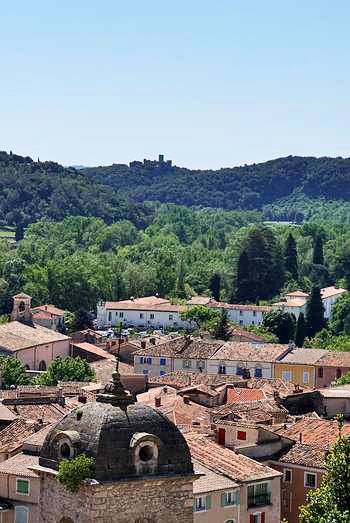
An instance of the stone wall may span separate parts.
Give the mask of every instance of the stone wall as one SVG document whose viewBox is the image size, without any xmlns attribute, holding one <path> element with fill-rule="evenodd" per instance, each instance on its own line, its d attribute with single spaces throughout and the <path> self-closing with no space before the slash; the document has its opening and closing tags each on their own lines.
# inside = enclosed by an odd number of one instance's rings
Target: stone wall
<svg viewBox="0 0 350 523">
<path fill-rule="evenodd" d="M 101 484 L 83 486 L 76 495 L 72 495 L 65 490 L 52 475 L 41 474 L 41 485 L 40 510 L 42 523 L 60 523 L 63 518 L 71 518 L 74 523 L 193 523 L 193 477 L 172 477 L 112 482 Z"/>
</svg>

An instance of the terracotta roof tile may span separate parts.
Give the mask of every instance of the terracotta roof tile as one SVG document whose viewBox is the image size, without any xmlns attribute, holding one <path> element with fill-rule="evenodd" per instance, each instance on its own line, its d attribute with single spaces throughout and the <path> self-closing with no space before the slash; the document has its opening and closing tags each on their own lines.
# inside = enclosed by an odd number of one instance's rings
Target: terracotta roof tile
<svg viewBox="0 0 350 523">
<path fill-rule="evenodd" d="M 151 345 L 134 353 L 136 355 L 142 355 L 158 357 L 160 356 L 169 357 L 176 357 L 189 359 L 191 358 L 202 359 L 206 359 L 214 355 L 224 342 L 220 341 L 207 341 L 200 338 L 191 338 L 183 336 L 168 341 L 155 346 Z"/>
<path fill-rule="evenodd" d="M 287 345 L 266 343 L 262 344 L 254 344 L 247 342 L 226 342 L 221 348 L 212 355 L 210 359 L 221 360 L 225 360 L 246 362 L 250 361 L 259 362 L 277 362 L 289 349 Z"/>
<path fill-rule="evenodd" d="M 22 445 L 25 439 L 29 436 L 35 432 L 37 424 L 32 421 L 29 421 L 23 418 L 18 418 L 0 432 L 0 453 L 12 453 L 18 450 Z"/>
<path fill-rule="evenodd" d="M 202 373 L 188 372 L 179 370 L 167 374 L 163 376 L 149 378 L 149 383 L 167 385 L 169 385 L 179 389 L 189 386 L 194 386 L 202 384 L 218 386 L 227 383 L 236 384 L 243 383 L 242 378 L 227 375 L 223 375 Z"/>
<path fill-rule="evenodd" d="M 236 482 L 222 474 L 217 473 L 210 469 L 204 466 L 195 460 L 193 460 L 194 470 L 196 474 L 201 474 L 201 477 L 194 482 L 193 487 L 193 491 L 195 495 L 224 490 L 239 488 L 239 486 Z"/>
<path fill-rule="evenodd" d="M 47 305 L 42 305 L 37 307 L 31 308 L 32 312 L 40 311 L 43 312 L 47 312 L 52 315 L 61 317 L 65 315 L 65 311 L 51 304 L 45 304 Z"/>
<path fill-rule="evenodd" d="M 309 417 L 307 418 L 303 418 L 299 421 L 286 429 L 279 429 L 278 433 L 305 445 L 317 445 L 324 447 L 333 443 L 334 443 L 339 434 L 338 423 L 334 421 L 322 419 L 314 419 Z M 343 435 L 350 435 L 350 424 L 345 424 L 342 431 Z M 301 442 L 300 439 L 300 434 L 301 436 Z"/>
<path fill-rule="evenodd" d="M 37 325 L 31 327 L 16 321 L 12 321 L 8 323 L 0 326 L 0 347 L 12 352 L 38 345 L 65 340 L 69 340 L 69 337 L 47 328 Z"/>
<path fill-rule="evenodd" d="M 317 366 L 333 367 L 346 368 L 350 368 L 350 352 L 342 352 L 334 351 L 330 350 L 325 354 L 316 363 Z"/>
<path fill-rule="evenodd" d="M 348 292 L 347 290 L 342 288 L 338 288 L 334 286 L 328 286 L 330 287 L 323 288 L 320 290 L 322 298 L 324 299 L 330 297 L 331 297 L 342 294 Z"/>
<path fill-rule="evenodd" d="M 322 349 L 300 348 L 296 348 L 285 356 L 279 361 L 282 363 L 309 364 L 312 365 L 316 363 L 324 356 L 328 355 L 329 351 Z"/>
<path fill-rule="evenodd" d="M 236 403 L 229 403 L 223 406 L 217 408 L 213 408 L 211 412 L 214 420 L 222 419 L 228 417 L 255 423 L 272 423 L 275 417 L 279 417 L 284 420 L 288 417 L 288 411 L 282 407 L 275 401 L 271 399 Z"/>
<path fill-rule="evenodd" d="M 282 463 L 286 463 L 309 467 L 324 468 L 325 466 L 325 460 L 327 453 L 327 448 L 321 447 L 317 445 L 295 444 L 286 452 L 279 457 L 278 461 Z"/>
<path fill-rule="evenodd" d="M 78 348 L 88 353 L 90 353 L 100 357 L 102 359 L 111 359 L 115 362 L 115 357 L 102 348 L 87 342 L 81 342 L 79 343 L 75 342 L 74 341 L 73 346 Z"/>
<path fill-rule="evenodd" d="M 176 305 L 172 305 L 169 300 L 154 296 L 149 297 L 137 298 L 130 300 L 126 300 L 117 302 L 107 301 L 104 305 L 106 309 L 111 310 L 138 310 L 153 311 L 176 312 L 180 312 L 186 310 L 186 306 Z"/>
<path fill-rule="evenodd" d="M 245 388 L 227 388 L 227 403 L 235 403 L 255 401 L 259 400 L 266 399 L 265 394 L 262 389 L 255 389 Z"/>
<path fill-rule="evenodd" d="M 268 312 L 272 310 L 272 307 L 268 306 L 251 305 L 239 304 L 231 304 L 222 302 L 218 302 L 212 299 L 208 305 L 211 308 L 220 308 L 236 310 L 242 310 L 261 312 Z"/>
<path fill-rule="evenodd" d="M 218 474 L 222 474 L 234 481 L 248 483 L 258 480 L 278 477 L 282 474 L 269 467 L 255 461 L 243 455 L 239 455 L 232 451 L 219 445 L 205 436 L 193 433 L 184 433 L 187 442 L 193 459 Z"/>
<path fill-rule="evenodd" d="M 35 478 L 39 480 L 38 476 L 35 472 L 30 469 L 30 467 L 35 466 L 39 464 L 39 457 L 37 456 L 21 453 L 20 453 L 0 463 L 0 474 L 7 474 L 19 476 Z"/>
</svg>

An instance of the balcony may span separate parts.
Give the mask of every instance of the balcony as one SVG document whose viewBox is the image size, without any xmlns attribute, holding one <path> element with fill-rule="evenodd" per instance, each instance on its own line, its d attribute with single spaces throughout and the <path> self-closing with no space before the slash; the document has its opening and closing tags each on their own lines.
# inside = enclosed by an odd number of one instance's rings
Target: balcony
<svg viewBox="0 0 350 523">
<path fill-rule="evenodd" d="M 248 496 L 248 508 L 255 507 L 259 507 L 272 504 L 271 503 L 271 493 L 263 493 L 265 494 L 261 494 L 252 496 Z"/>
</svg>

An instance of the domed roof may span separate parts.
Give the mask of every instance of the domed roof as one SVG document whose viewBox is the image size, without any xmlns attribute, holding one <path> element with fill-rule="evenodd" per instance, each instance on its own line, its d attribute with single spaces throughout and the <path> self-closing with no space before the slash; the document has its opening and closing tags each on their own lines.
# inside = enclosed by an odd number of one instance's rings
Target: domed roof
<svg viewBox="0 0 350 523">
<path fill-rule="evenodd" d="M 119 375 L 116 371 L 113 375 L 113 382 L 107 385 L 104 393 L 99 395 L 96 402 L 88 403 L 69 413 L 48 433 L 41 451 L 39 465 L 57 470 L 60 459 L 71 459 L 82 452 L 94 459 L 94 477 L 100 481 L 148 475 L 169 474 L 194 474 L 190 453 L 185 439 L 177 427 L 163 414 L 148 406 L 135 403 L 122 387 Z"/>
</svg>

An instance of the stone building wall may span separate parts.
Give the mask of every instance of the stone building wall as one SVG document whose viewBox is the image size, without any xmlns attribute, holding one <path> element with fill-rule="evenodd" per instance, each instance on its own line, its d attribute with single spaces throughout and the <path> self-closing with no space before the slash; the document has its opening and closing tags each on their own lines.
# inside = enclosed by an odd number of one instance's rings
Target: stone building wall
<svg viewBox="0 0 350 523">
<path fill-rule="evenodd" d="M 82 487 L 76 495 L 72 495 L 65 490 L 52 475 L 42 474 L 40 503 L 41 523 L 59 523 L 69 517 L 75 523 L 193 523 L 193 477 L 171 477 L 142 480 L 119 481 Z"/>
</svg>

